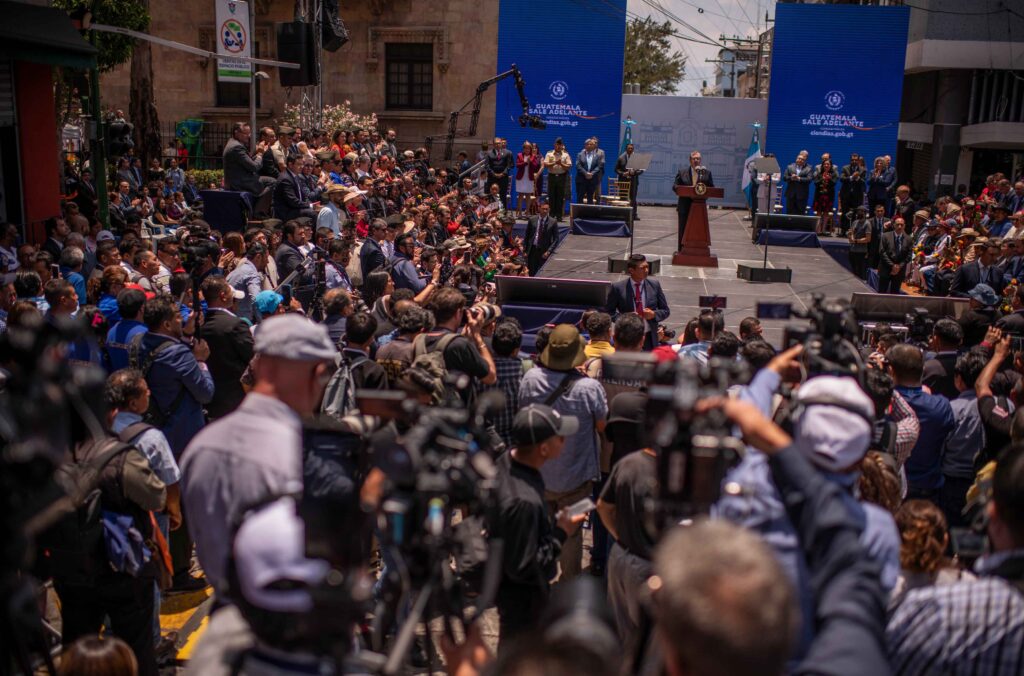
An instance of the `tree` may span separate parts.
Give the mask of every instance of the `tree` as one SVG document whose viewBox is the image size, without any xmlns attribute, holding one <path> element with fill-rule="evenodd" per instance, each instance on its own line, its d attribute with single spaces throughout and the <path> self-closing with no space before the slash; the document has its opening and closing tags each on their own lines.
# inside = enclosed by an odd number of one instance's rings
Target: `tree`
<svg viewBox="0 0 1024 676">
<path fill-rule="evenodd" d="M 641 19 L 632 19 L 627 23 L 625 45 L 624 83 L 636 83 L 640 85 L 640 94 L 648 94 L 661 95 L 674 93 L 677 89 L 677 83 L 684 77 L 686 57 L 678 51 L 672 51 L 669 39 L 675 32 L 669 22 L 659 23 L 648 17 Z"/>
<path fill-rule="evenodd" d="M 145 31 L 149 28 L 150 18 L 147 7 L 136 0 L 53 0 L 53 6 L 72 13 L 88 9 L 92 12 L 92 23 L 110 25 L 137 31 Z M 111 33 L 97 33 L 95 37 L 98 51 L 98 64 L 101 72 L 107 72 L 129 60 L 132 56 L 134 40 L 129 37 Z"/>
<path fill-rule="evenodd" d="M 134 127 L 136 154 L 142 158 L 144 167 L 148 167 L 150 160 L 161 156 L 161 140 L 159 128 L 159 120 L 155 100 L 153 81 L 152 54 L 152 44 L 145 40 L 138 40 L 134 46 L 130 74 L 130 90 L 129 117 Z M 150 0 L 136 0 L 148 17 Z"/>
</svg>

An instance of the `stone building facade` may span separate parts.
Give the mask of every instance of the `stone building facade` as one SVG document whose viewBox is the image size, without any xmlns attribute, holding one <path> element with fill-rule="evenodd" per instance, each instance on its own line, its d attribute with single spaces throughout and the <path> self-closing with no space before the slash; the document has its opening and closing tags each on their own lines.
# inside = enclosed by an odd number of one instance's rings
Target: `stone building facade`
<svg viewBox="0 0 1024 676">
<path fill-rule="evenodd" d="M 421 145 L 426 135 L 445 133 L 449 113 L 471 99 L 479 83 L 497 73 L 498 0 L 370 0 L 360 3 L 341 2 L 341 15 L 350 34 L 350 42 L 335 52 L 323 52 L 322 81 L 324 104 L 349 101 L 355 113 L 377 113 L 381 128 L 396 128 L 401 148 Z M 162 128 L 191 117 L 216 124 L 248 119 L 248 85 L 217 84 L 215 61 L 153 45 L 155 96 Z M 215 51 L 215 3 L 211 0 L 181 0 L 175 3 L 151 2 L 151 35 Z M 278 59 L 274 23 L 293 20 L 295 3 L 290 0 L 256 0 L 254 53 L 267 58 Z M 286 104 L 301 104 L 304 93 L 312 97 L 312 88 L 284 88 L 279 83 L 277 69 L 259 66 L 271 76 L 259 83 L 257 124 L 278 121 Z M 128 110 L 130 63 L 102 77 L 103 104 Z M 456 147 L 474 154 L 481 141 L 493 136 L 495 96 L 492 90 L 484 99 L 477 136 L 457 141 Z M 416 92 L 409 94 L 410 77 L 417 83 Z"/>
</svg>

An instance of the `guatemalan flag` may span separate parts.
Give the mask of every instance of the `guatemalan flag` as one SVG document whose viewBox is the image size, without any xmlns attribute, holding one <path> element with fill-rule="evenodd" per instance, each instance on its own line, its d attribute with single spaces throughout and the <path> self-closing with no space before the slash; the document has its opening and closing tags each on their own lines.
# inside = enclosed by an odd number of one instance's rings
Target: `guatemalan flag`
<svg viewBox="0 0 1024 676">
<path fill-rule="evenodd" d="M 756 187 L 752 181 L 752 176 L 753 170 L 752 163 L 758 158 L 762 156 L 759 143 L 759 136 L 758 134 L 761 124 L 758 122 L 751 125 L 753 127 L 753 131 L 747 158 L 744 164 L 745 170 L 742 177 L 742 189 L 746 197 L 747 205 L 752 207 L 752 194 Z"/>
</svg>

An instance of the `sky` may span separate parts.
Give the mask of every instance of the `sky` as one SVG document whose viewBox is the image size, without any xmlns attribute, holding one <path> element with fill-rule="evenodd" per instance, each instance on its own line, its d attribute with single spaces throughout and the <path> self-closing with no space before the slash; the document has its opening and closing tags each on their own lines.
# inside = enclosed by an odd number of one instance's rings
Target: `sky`
<svg viewBox="0 0 1024 676">
<path fill-rule="evenodd" d="M 713 84 L 715 63 L 706 63 L 704 59 L 717 59 L 719 47 L 700 43 L 709 41 L 700 35 L 696 30 L 715 41 L 722 35 L 728 36 L 753 37 L 765 30 L 765 11 L 774 19 L 775 0 L 627 0 L 627 12 L 630 16 L 651 17 L 657 21 L 670 20 L 679 37 L 672 37 L 673 48 L 687 56 L 685 78 L 678 83 L 677 95 L 698 95 L 704 79 Z"/>
</svg>

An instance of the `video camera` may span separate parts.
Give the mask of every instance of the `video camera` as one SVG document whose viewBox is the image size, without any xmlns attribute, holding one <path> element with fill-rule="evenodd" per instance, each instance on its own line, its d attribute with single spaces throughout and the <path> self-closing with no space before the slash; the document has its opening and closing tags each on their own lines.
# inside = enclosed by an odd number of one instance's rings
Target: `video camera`
<svg viewBox="0 0 1024 676">
<path fill-rule="evenodd" d="M 191 275 L 195 275 L 206 259 L 217 260 L 221 253 L 217 243 L 207 238 L 189 236 L 179 247 L 178 252 L 183 269 Z"/>
<path fill-rule="evenodd" d="M 452 620 L 457 617 L 465 627 L 470 623 L 464 614 L 467 602 L 450 569 L 453 558 L 463 574 L 467 564 L 482 563 L 481 591 L 477 599 L 477 616 L 492 602 L 500 575 L 501 543 L 487 542 L 482 535 L 484 518 L 494 505 L 496 482 L 494 451 L 485 418 L 505 403 L 500 392 L 485 393 L 472 410 L 451 400 L 440 406 L 426 405 L 400 392 L 356 391 L 360 411 L 367 415 L 383 414 L 401 424 L 402 431 L 391 444 L 380 444 L 374 448 L 375 463 L 387 476 L 380 509 L 379 535 L 382 549 L 388 551 L 394 563 L 388 577 L 400 579 L 401 597 L 416 601 L 400 629 L 383 672 L 398 667 L 411 646 L 415 628 L 428 604 L 445 617 L 445 630 L 454 637 Z M 388 634 L 387 626 L 375 626 L 374 634 L 378 639 Z M 388 614 L 383 611 L 375 614 L 378 622 Z"/>
<path fill-rule="evenodd" d="M 797 310 L 787 303 L 757 303 L 757 319 L 785 319 L 793 317 L 809 320 L 810 326 L 787 326 L 784 331 L 783 350 L 799 344 L 804 346 L 804 360 L 808 377 L 824 374 L 853 377 L 863 384 L 864 364 L 859 351 L 860 330 L 854 310 L 847 302 L 840 300 L 825 300 L 824 294 L 813 294 L 811 305 L 805 310 Z"/>
<path fill-rule="evenodd" d="M 657 450 L 659 487 L 656 509 L 652 511 L 657 523 L 648 525 L 652 533 L 707 512 L 721 495 L 722 482 L 727 472 L 740 461 L 745 447 L 732 433 L 732 425 L 721 410 L 699 411 L 699 400 L 726 396 L 730 387 L 748 382 L 751 374 L 746 363 L 730 359 L 712 358 L 705 366 L 689 359 L 659 363 L 649 354 L 616 353 L 603 358 L 602 378 L 617 381 L 640 381 L 646 384 L 648 400 L 644 418 L 648 444 Z"/>
</svg>

